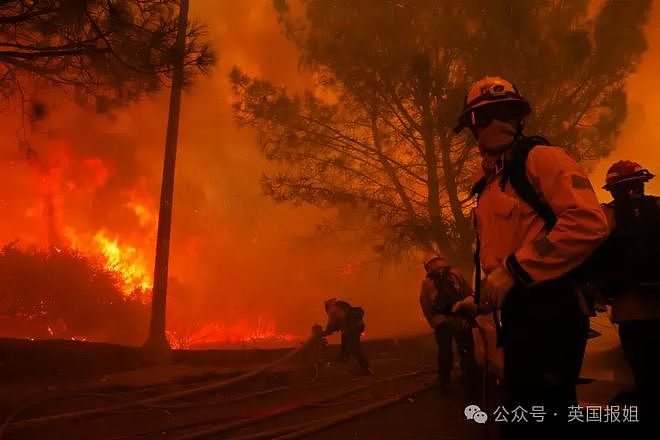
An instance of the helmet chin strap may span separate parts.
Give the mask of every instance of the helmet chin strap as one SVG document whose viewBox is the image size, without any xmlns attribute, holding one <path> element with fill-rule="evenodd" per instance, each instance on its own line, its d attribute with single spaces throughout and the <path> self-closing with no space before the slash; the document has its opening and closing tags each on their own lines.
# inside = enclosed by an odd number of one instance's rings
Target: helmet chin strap
<svg viewBox="0 0 660 440">
<path fill-rule="evenodd" d="M 522 120 L 518 121 L 516 128 L 516 134 L 514 135 L 514 139 L 512 143 L 514 143 L 520 138 L 523 136 L 524 120 L 520 119 Z"/>
</svg>

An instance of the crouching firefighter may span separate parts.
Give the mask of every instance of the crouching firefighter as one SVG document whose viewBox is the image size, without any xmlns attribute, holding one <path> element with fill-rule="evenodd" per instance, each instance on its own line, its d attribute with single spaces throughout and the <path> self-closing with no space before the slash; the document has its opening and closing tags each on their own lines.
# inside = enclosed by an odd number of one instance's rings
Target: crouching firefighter
<svg viewBox="0 0 660 440">
<path fill-rule="evenodd" d="M 478 197 L 473 219 L 477 231 L 475 295 L 482 309 L 493 311 L 504 356 L 503 375 L 507 409 L 543 406 L 548 415 L 544 423 L 503 424 L 503 438 L 511 438 L 530 435 L 519 430 L 540 430 L 539 435 L 557 430 L 566 423 L 569 407 L 577 404 L 576 389 L 589 331 L 588 313 L 584 299 L 577 291 L 569 273 L 582 263 L 608 235 L 607 221 L 588 178 L 563 148 L 552 146 L 543 138 L 523 136 L 524 119 L 531 113 L 531 106 L 511 83 L 499 77 L 486 77 L 473 85 L 468 93 L 455 132 L 468 127 L 476 140 L 482 157 L 482 169 L 471 192 Z M 481 281 L 482 269 L 486 279 Z"/>
<path fill-rule="evenodd" d="M 472 332 L 472 322 L 464 317 L 455 314 L 452 310 L 456 303 L 472 295 L 472 290 L 461 273 L 456 269 L 446 264 L 442 256 L 434 254 L 427 256 L 424 260 L 424 267 L 427 274 L 421 285 L 421 290 L 419 299 L 422 311 L 426 319 L 433 330 L 438 348 L 438 381 L 443 392 L 448 390 L 450 385 L 450 377 L 453 366 L 453 354 L 452 341 L 455 341 L 462 371 L 462 378 L 468 394 L 468 400 L 474 402 L 478 397 L 478 375 L 474 351 L 474 344 Z"/>
<path fill-rule="evenodd" d="M 364 313 L 363 309 L 359 307 L 354 307 L 346 302 L 331 298 L 325 302 L 325 309 L 328 316 L 328 321 L 325 328 L 322 333 L 322 336 L 327 336 L 337 331 L 341 331 L 341 348 L 340 361 L 345 361 L 352 356 L 357 360 L 363 372 L 367 374 L 373 374 L 368 361 L 362 350 L 360 338 L 365 328 L 363 319 Z"/>
<path fill-rule="evenodd" d="M 611 193 L 613 200 L 603 206 L 612 232 L 609 238 L 598 250 L 599 263 L 603 263 L 601 269 L 605 295 L 612 299 L 612 320 L 618 324 L 622 349 L 633 373 L 640 405 L 640 422 L 652 421 L 660 407 L 660 375 L 657 370 L 660 341 L 660 198 L 645 194 L 644 184 L 655 176 L 633 161 L 619 161 L 611 166 L 607 172 L 605 189 Z"/>
</svg>

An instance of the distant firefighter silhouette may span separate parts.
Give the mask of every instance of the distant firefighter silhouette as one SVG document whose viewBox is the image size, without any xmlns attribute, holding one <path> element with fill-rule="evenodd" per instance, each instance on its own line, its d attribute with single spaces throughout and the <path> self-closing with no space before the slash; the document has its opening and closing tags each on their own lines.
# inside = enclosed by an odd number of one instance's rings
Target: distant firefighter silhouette
<svg viewBox="0 0 660 440">
<path fill-rule="evenodd" d="M 453 308 L 456 303 L 472 295 L 472 291 L 467 282 L 459 271 L 447 264 L 442 256 L 435 254 L 425 256 L 424 263 L 426 276 L 422 282 L 420 294 L 420 303 L 423 314 L 434 331 L 438 348 L 438 380 L 441 387 L 445 391 L 450 388 L 450 376 L 453 365 L 453 356 L 452 341 L 455 341 L 460 360 L 464 383 L 468 392 L 469 399 L 473 400 L 477 398 L 478 386 L 477 382 L 478 378 L 476 362 L 474 355 L 474 345 L 472 333 L 472 323 L 468 319 L 453 312 Z"/>
<path fill-rule="evenodd" d="M 368 361 L 362 350 L 360 338 L 365 328 L 363 319 L 364 313 L 363 309 L 359 307 L 355 307 L 344 301 L 332 298 L 325 301 L 325 309 L 328 316 L 328 321 L 322 335 L 327 336 L 337 331 L 341 331 L 341 352 L 339 360 L 343 362 L 347 361 L 351 356 L 355 357 L 364 373 L 369 374 L 373 374 Z"/>
</svg>

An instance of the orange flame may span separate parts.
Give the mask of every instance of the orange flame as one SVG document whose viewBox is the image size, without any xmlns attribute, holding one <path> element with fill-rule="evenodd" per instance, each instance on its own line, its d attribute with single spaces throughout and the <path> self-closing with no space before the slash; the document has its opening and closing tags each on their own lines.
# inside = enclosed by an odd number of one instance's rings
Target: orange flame
<svg viewBox="0 0 660 440">
<path fill-rule="evenodd" d="M 112 239 L 107 236 L 105 231 L 101 230 L 94 235 L 94 242 L 99 252 L 104 256 L 106 268 L 115 272 L 121 277 L 120 281 L 122 290 L 127 297 L 134 296 L 138 293 L 141 296 L 152 288 L 153 282 L 145 260 L 144 255 L 135 248 L 130 246 L 121 246 L 116 238 Z"/>
<path fill-rule="evenodd" d="M 23 237 L 27 244 L 47 248 L 55 252 L 65 252 L 68 248 L 88 258 L 95 267 L 102 266 L 114 275 L 115 286 L 127 302 L 138 302 L 145 306 L 150 302 L 153 285 L 153 253 L 155 249 L 158 211 L 152 188 L 146 176 L 136 176 L 133 181 L 118 183 L 119 177 L 125 178 L 116 160 L 99 155 L 90 156 L 86 150 L 81 152 L 72 141 L 62 138 L 42 139 L 40 152 L 29 157 L 29 165 L 33 175 L 36 200 L 26 206 L 26 217 L 36 225 L 45 227 L 43 232 Z M 168 313 L 181 316 L 174 324 L 168 317 L 168 339 L 174 348 L 189 348 L 206 346 L 259 344 L 270 346 L 289 343 L 300 338 L 291 334 L 278 332 L 272 316 L 258 318 L 250 311 L 225 319 L 206 314 L 200 324 L 198 315 L 190 316 L 189 306 L 199 287 L 186 284 L 197 275 L 187 272 L 181 275 L 171 271 L 182 291 L 181 297 L 174 295 L 168 307 Z M 0 327 L 0 335 L 7 334 L 22 337 L 35 337 L 30 332 L 38 330 L 40 337 L 64 337 L 82 341 L 99 337 L 94 329 L 80 329 L 67 323 L 44 303 L 28 314 L 17 313 L 9 318 L 29 323 L 13 334 L 10 326 Z M 112 199 L 117 210 L 104 221 L 102 215 L 79 215 L 86 206 L 99 206 L 109 187 L 113 188 Z M 194 259 L 201 241 L 199 237 L 189 237 L 181 248 Z M 348 267 L 344 276 L 351 276 L 355 271 Z M 232 232 L 227 228 L 221 232 L 229 236 Z M 0 208 L 8 203 L 0 198 Z"/>
</svg>

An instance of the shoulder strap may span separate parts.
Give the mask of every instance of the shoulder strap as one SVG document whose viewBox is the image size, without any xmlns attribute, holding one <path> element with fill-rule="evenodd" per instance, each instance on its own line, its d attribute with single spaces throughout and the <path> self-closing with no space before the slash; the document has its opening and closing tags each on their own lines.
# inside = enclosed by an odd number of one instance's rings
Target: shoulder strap
<svg viewBox="0 0 660 440">
<path fill-rule="evenodd" d="M 483 176 L 473 185 L 470 192 L 470 196 L 472 197 L 476 195 L 478 198 L 483 191 L 484 190 L 487 183 L 487 179 L 486 176 Z"/>
<path fill-rule="evenodd" d="M 475 230 L 475 249 L 473 255 L 473 261 L 475 268 L 474 290 L 475 296 L 475 302 L 479 305 L 481 294 L 481 274 L 480 251 L 480 238 L 478 232 L 477 221 L 475 220 L 474 228 Z M 470 192 L 470 197 L 476 196 L 477 204 L 478 205 L 480 197 L 487 183 L 487 178 L 484 176 L 474 184 Z"/>
<path fill-rule="evenodd" d="M 550 231 L 556 223 L 556 216 L 548 204 L 543 201 L 530 181 L 527 176 L 526 169 L 526 162 L 530 152 L 537 145 L 550 145 L 547 140 L 539 136 L 523 137 L 518 140 L 512 150 L 512 155 L 505 164 L 500 183 L 500 185 L 503 190 L 508 180 L 519 197 L 527 204 L 542 218 L 545 223 L 546 230 Z"/>
</svg>

